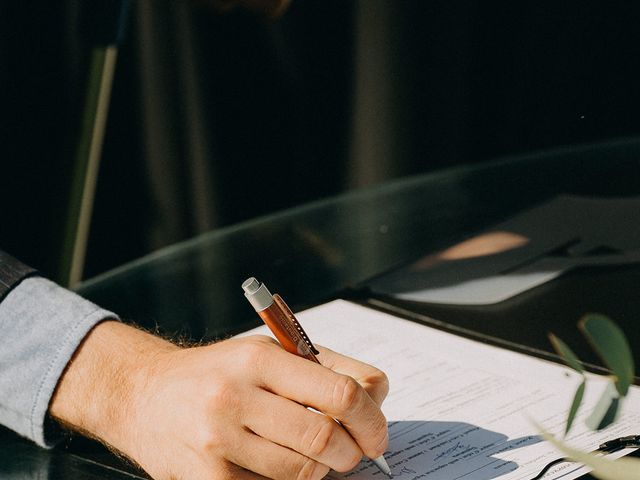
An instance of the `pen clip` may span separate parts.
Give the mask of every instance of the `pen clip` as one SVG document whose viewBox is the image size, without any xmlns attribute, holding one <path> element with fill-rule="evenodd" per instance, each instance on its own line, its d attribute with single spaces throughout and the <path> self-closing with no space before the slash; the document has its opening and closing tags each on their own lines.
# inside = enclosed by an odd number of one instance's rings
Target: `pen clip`
<svg viewBox="0 0 640 480">
<path fill-rule="evenodd" d="M 288 306 L 281 297 L 276 293 L 273 297 L 274 301 L 286 316 L 293 324 L 296 329 L 304 342 L 309 348 L 312 353 L 316 355 L 320 353 L 313 345 L 306 333 L 300 324 L 295 317 L 293 313 Z"/>
</svg>

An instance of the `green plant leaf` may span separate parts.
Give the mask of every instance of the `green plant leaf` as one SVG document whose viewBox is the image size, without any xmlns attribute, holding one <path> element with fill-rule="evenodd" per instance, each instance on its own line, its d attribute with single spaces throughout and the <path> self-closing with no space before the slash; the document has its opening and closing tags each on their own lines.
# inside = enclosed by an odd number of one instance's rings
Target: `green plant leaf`
<svg viewBox="0 0 640 480">
<path fill-rule="evenodd" d="M 605 316 L 597 314 L 588 314 L 580 321 L 579 326 L 585 336 L 589 341 L 607 367 L 612 371 L 616 378 L 615 383 L 617 389 L 621 396 L 625 396 L 634 377 L 634 363 L 629 344 L 623 332 L 615 323 Z"/>
<path fill-rule="evenodd" d="M 614 423 L 617 418 L 618 413 L 620 404 L 620 397 L 611 400 L 611 402 L 604 416 L 597 427 L 597 431 L 603 429 Z"/>
<path fill-rule="evenodd" d="M 579 359 L 567 345 L 559 338 L 553 333 L 549 333 L 548 336 L 551 343 L 553 347 L 556 351 L 565 361 L 567 365 L 578 372 L 583 373 L 584 369 Z"/>
<path fill-rule="evenodd" d="M 565 436 L 568 434 L 572 425 L 583 398 L 586 386 L 586 379 L 583 378 L 583 380 L 577 390 L 574 397 L 567 420 L 565 432 Z"/>
<path fill-rule="evenodd" d="M 607 384 L 607 385 L 592 412 L 586 421 L 587 426 L 592 430 L 600 430 L 606 427 L 615 421 L 618 411 L 620 397 L 613 383 L 611 382 Z"/>
</svg>

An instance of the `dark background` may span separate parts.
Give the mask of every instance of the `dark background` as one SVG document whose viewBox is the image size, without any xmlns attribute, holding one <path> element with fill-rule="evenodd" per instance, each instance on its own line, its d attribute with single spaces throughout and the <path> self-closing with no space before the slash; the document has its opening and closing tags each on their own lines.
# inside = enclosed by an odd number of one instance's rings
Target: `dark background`
<svg viewBox="0 0 640 480">
<path fill-rule="evenodd" d="M 238 9 L 224 15 L 210 8 L 169 0 L 142 0 L 133 3 L 126 37 L 120 49 L 85 273 L 89 277 L 155 249 L 216 227 L 391 178 L 548 147 L 635 136 L 640 132 L 638 76 L 640 6 L 634 2 L 490 2 L 470 1 L 294 0 L 287 14 L 275 22 Z M 73 156 L 77 140 L 90 48 L 83 26 L 87 1 L 69 0 L 62 2 L 29 1 L 0 3 L 0 195 L 0 247 L 56 277 Z"/>
</svg>

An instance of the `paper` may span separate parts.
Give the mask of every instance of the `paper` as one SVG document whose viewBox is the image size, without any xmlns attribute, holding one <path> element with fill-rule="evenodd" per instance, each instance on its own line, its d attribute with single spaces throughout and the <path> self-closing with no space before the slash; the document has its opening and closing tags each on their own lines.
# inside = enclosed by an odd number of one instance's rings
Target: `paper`
<svg viewBox="0 0 640 480">
<path fill-rule="evenodd" d="M 386 274 L 370 282 L 369 286 L 374 292 L 389 295 L 405 300 L 432 303 L 462 305 L 482 305 L 500 302 L 549 281 L 570 270 L 586 266 L 622 265 L 640 262 L 640 230 L 628 227 L 640 223 L 640 198 L 587 198 L 565 195 L 523 212 L 485 232 L 439 252 L 432 253 L 408 266 Z"/>
<path fill-rule="evenodd" d="M 568 409 L 579 380 L 571 370 L 560 365 L 459 337 L 348 302 L 339 300 L 303 312 L 297 315 L 312 341 L 377 366 L 388 374 L 390 381 L 390 393 L 382 408 L 389 422 L 390 443 L 386 458 L 396 479 L 452 480 L 456 479 L 473 480 L 530 480 L 550 461 L 561 456 L 549 443 L 540 440 L 530 418 L 534 419 L 555 435 L 563 432 Z M 568 439 L 569 445 L 591 452 L 605 440 L 640 433 L 640 395 L 637 387 L 633 387 L 624 405 L 621 417 L 616 424 L 598 433 L 590 432 L 583 423 L 606 383 L 594 377 L 588 385 L 583 406 Z M 346 474 L 330 473 L 330 479 L 380 479 L 385 478 L 370 461 L 363 461 L 357 468 Z M 564 463 L 543 478 L 570 480 L 586 472 L 578 465 Z"/>
</svg>

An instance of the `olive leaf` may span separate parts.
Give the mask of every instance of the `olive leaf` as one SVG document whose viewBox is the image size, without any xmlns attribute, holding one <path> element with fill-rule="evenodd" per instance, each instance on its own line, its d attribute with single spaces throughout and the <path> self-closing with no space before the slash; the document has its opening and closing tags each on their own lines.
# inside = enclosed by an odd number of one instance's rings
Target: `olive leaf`
<svg viewBox="0 0 640 480">
<path fill-rule="evenodd" d="M 612 321 L 603 315 L 589 314 L 580 321 L 579 328 L 605 364 L 613 374 L 593 410 L 585 422 L 591 430 L 600 430 L 615 422 L 622 398 L 627 394 L 634 379 L 634 363 L 629 344 L 622 330 Z M 640 460 L 623 458 L 613 461 L 591 454 L 572 449 L 548 433 L 534 421 L 543 438 L 553 444 L 569 458 L 593 468 L 592 475 L 603 480 L 640 480 Z M 586 386 L 586 377 L 584 368 L 578 358 L 566 344 L 553 334 L 549 334 L 549 339 L 557 353 L 564 359 L 567 365 L 582 375 L 582 381 L 575 394 L 568 415 L 565 436 L 568 434 L 583 399 Z"/>
<path fill-rule="evenodd" d="M 587 426 L 592 430 L 600 430 L 608 426 L 615 421 L 617 415 L 620 402 L 620 396 L 613 383 L 608 382 L 592 412 L 586 421 Z"/>
<path fill-rule="evenodd" d="M 582 401 L 584 394 L 586 386 L 586 379 L 583 378 L 583 380 L 577 390 L 574 397 L 568 416 L 565 431 L 565 436 L 568 434 L 575 419 L 575 417 Z"/>
<path fill-rule="evenodd" d="M 553 333 L 549 333 L 548 337 L 552 345 L 556 351 L 566 362 L 568 366 L 580 373 L 584 373 L 584 369 L 581 363 L 577 357 L 569 347 L 559 338 Z"/>
<path fill-rule="evenodd" d="M 565 436 L 568 434 L 575 419 L 578 410 L 583 399 L 586 386 L 586 379 L 584 376 L 584 369 L 579 359 L 567 345 L 553 333 L 548 334 L 549 339 L 556 352 L 564 359 L 568 366 L 582 375 L 583 379 L 574 396 L 568 416 L 565 431 Z"/>
<path fill-rule="evenodd" d="M 625 396 L 628 392 L 629 387 L 632 383 L 634 378 L 634 362 L 628 342 L 622 330 L 612 321 L 603 315 L 595 314 L 588 314 L 579 322 L 579 327 L 594 349 L 608 368 L 610 369 L 615 377 L 615 385 L 620 396 Z"/>
</svg>

